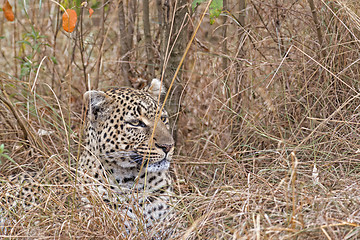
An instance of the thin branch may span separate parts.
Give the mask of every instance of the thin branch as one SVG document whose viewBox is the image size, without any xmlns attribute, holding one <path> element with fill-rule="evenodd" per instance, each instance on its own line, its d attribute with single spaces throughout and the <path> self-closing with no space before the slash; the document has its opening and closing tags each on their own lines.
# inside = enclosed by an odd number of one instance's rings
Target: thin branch
<svg viewBox="0 0 360 240">
<path fill-rule="evenodd" d="M 150 76 L 154 76 L 154 55 L 152 49 L 152 45 L 151 32 L 149 18 L 150 18 L 149 13 L 149 1 L 147 0 L 143 0 L 143 20 L 144 28 L 145 44 L 147 59 L 147 64 L 148 74 L 149 72 Z"/>
<path fill-rule="evenodd" d="M 25 141 L 28 141 L 28 133 L 26 128 L 24 124 L 19 116 L 17 112 L 10 101 L 9 102 L 8 96 L 4 90 L 1 90 L 2 94 L 8 98 L 6 99 L 0 95 L 0 101 L 2 101 L 8 108 L 12 113 L 17 121 L 23 133 L 24 137 L 23 137 Z"/>
<path fill-rule="evenodd" d="M 84 85 L 88 87 L 87 81 L 88 83 L 86 71 L 87 65 L 84 60 L 84 54 L 85 50 L 84 48 L 83 31 L 83 17 L 84 7 L 81 7 L 80 16 L 80 22 L 79 20 L 80 28 L 80 33 L 77 31 L 80 35 L 78 39 L 79 39 L 79 49 L 81 57 L 82 67 L 84 78 Z M 89 90 L 91 89 L 86 89 Z"/>
<path fill-rule="evenodd" d="M 223 54 L 227 55 L 227 26 L 226 24 L 227 20 L 227 16 L 224 16 L 222 17 L 223 23 L 222 29 L 223 28 L 222 34 L 223 38 L 222 47 Z M 227 69 L 228 65 L 228 59 L 225 57 L 224 56 L 222 63 L 222 67 L 224 71 Z M 223 0 L 223 8 L 226 9 L 227 9 L 227 0 Z"/>
<path fill-rule="evenodd" d="M 125 15 L 123 1 L 120 1 L 118 5 L 119 10 L 118 8 L 119 14 L 118 12 L 119 19 L 120 35 L 121 33 L 120 42 L 120 52 L 122 60 L 120 64 L 124 81 L 124 85 L 127 86 L 131 86 L 129 73 L 130 75 L 130 66 L 129 61 L 130 59 L 128 54 L 130 49 L 129 48 L 128 38 L 127 36 L 126 27 L 127 25 L 125 21 Z"/>
<path fill-rule="evenodd" d="M 98 89 L 100 76 L 101 64 L 103 52 L 103 45 L 105 33 L 105 28 L 104 24 L 105 18 L 105 7 L 103 7 L 102 6 L 101 23 L 101 28 L 100 45 L 99 56 L 96 65 L 96 78 L 95 78 L 93 87 L 94 89 Z M 104 0 L 102 2 L 102 4 L 104 6 L 105 4 Z"/>
<path fill-rule="evenodd" d="M 316 28 L 317 36 L 321 50 L 321 53 L 322 57 L 326 57 L 326 52 L 323 46 L 323 37 L 321 29 L 321 26 L 318 20 L 316 9 L 314 4 L 313 0 L 308 0 L 312 14 L 314 23 L 315 23 Z"/>
</svg>

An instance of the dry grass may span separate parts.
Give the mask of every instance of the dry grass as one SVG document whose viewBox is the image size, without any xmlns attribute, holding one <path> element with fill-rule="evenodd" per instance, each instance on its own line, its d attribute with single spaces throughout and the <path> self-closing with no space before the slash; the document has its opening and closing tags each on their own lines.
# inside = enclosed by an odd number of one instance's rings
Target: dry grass
<svg viewBox="0 0 360 240">
<path fill-rule="evenodd" d="M 360 191 L 359 92 L 360 86 L 359 49 L 360 10 L 357 1 L 345 0 L 326 2 L 316 0 L 315 5 L 322 32 L 323 46 L 319 46 L 319 36 L 308 1 L 254 1 L 247 4 L 245 33 L 239 41 L 239 26 L 229 17 L 226 22 L 228 29 L 228 52 L 222 52 L 221 19 L 211 26 L 205 20 L 187 57 L 182 80 L 186 91 L 182 95 L 176 158 L 172 166 L 178 213 L 173 225 L 179 225 L 174 238 L 191 239 L 358 239 L 360 235 Z M 43 3 L 43 11 L 39 11 L 37 5 L 28 6 L 29 20 L 24 13 L 24 6 L 17 5 L 17 23 L 2 22 L 0 32 L 5 38 L 0 40 L 1 61 L 0 144 L 4 144 L 14 162 L 1 157 L 0 174 L 6 176 L 23 171 L 40 171 L 46 180 L 40 182 L 44 200 L 42 207 L 28 212 L 20 209 L 14 213 L 11 230 L 0 236 L 12 238 L 31 237 L 40 239 L 55 238 L 71 239 L 76 238 L 123 239 L 122 219 L 105 208 L 101 201 L 93 199 L 94 206 L 88 214 L 82 214 L 76 200 L 77 186 L 55 181 L 54 174 L 66 175 L 69 167 L 75 167 L 79 149 L 78 144 L 82 126 L 82 95 L 86 88 L 79 50 L 75 45 L 75 34 L 56 33 L 57 6 L 50 1 Z M 96 62 L 102 54 L 100 88 L 122 85 L 118 70 L 119 53 L 117 24 L 116 12 L 114 8 L 108 11 L 105 23 L 106 40 L 103 48 L 98 47 L 100 39 L 96 16 L 91 19 L 84 18 L 84 50 L 86 70 L 92 82 L 96 76 Z M 35 41 L 23 34 L 32 32 L 31 27 L 46 37 L 38 40 L 46 44 L 32 58 L 33 67 L 42 61 L 41 68 L 33 70 L 20 78 L 20 60 L 14 60 L 14 53 L 23 60 L 33 51 L 30 46 L 14 43 L 13 39 L 29 41 L 33 47 Z M 131 54 L 131 66 L 141 75 L 145 51 L 144 42 L 140 40 Z M 151 238 L 152 234 L 140 232 L 131 233 L 128 239 Z M 225 58 L 229 59 L 227 69 L 222 69 L 221 61 Z M 194 27 L 199 19 L 199 12 L 192 17 Z M 234 2 L 229 1 L 229 9 L 236 9 Z M 50 60 L 53 55 L 58 62 Z M 76 51 L 72 62 L 72 51 Z M 56 185 L 55 190 L 48 183 Z"/>
</svg>

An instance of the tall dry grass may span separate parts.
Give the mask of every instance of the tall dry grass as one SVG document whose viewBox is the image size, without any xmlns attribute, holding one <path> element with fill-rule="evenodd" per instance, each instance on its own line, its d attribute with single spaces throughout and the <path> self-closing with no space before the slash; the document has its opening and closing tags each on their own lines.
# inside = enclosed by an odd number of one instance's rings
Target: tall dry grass
<svg viewBox="0 0 360 240">
<path fill-rule="evenodd" d="M 219 18 L 213 26 L 205 19 L 187 56 L 181 81 L 185 90 L 182 95 L 178 126 L 177 154 L 172 165 L 178 212 L 173 224 L 178 226 L 173 239 L 356 239 L 360 237 L 359 120 L 359 8 L 357 1 L 345 0 L 326 2 L 316 0 L 313 13 L 308 1 L 261 1 L 253 0 L 246 3 L 246 26 L 240 26 L 234 17 L 238 16 L 236 1 L 228 1 L 228 12 L 224 12 L 226 22 Z M 90 19 L 84 14 L 83 39 L 83 50 L 79 50 L 78 34 L 65 34 L 59 27 L 60 11 L 57 5 L 50 1 L 43 2 L 41 12 L 38 4 L 24 6 L 17 2 L 16 23 L 1 22 L 1 62 L 0 141 L 13 161 L 1 157 L 0 173 L 4 177 L 24 171 L 41 172 L 46 180 L 39 182 L 44 200 L 42 208 L 26 211 L 20 208 L 11 215 L 10 230 L 2 233 L 1 237 L 16 238 L 69 238 L 122 239 L 124 232 L 120 217 L 108 211 L 100 200 L 93 199 L 93 209 L 87 214 L 82 214 L 76 200 L 77 186 L 57 181 L 55 175 L 67 173 L 68 179 L 73 179 L 68 170 L 76 165 L 82 125 L 82 96 L 89 82 L 95 81 L 99 58 L 101 62 L 99 87 L 122 86 L 117 64 L 121 61 L 116 8 L 113 4 L 105 11 L 104 25 L 96 14 Z M 130 56 L 131 67 L 140 77 L 145 68 L 145 41 L 139 38 Z M 132 232 L 127 239 L 151 238 L 152 233 Z M 201 13 L 200 9 L 191 16 L 190 31 L 196 27 Z M 20 77 L 21 70 L 30 59 L 32 71 Z M 47 38 L 35 39 L 25 34 L 33 32 L 32 28 Z M 39 42 L 43 43 L 37 52 L 31 47 Z M 222 69 L 223 58 L 228 59 L 227 69 Z M 225 24 L 228 28 L 226 38 L 221 34 Z M 227 52 L 222 51 L 223 41 L 227 41 Z M 15 41 L 28 40 L 31 46 Z M 153 16 L 153 31 L 158 30 Z M 155 70 L 159 75 L 161 67 L 156 65 Z M 106 40 L 101 48 L 101 37 Z"/>
</svg>

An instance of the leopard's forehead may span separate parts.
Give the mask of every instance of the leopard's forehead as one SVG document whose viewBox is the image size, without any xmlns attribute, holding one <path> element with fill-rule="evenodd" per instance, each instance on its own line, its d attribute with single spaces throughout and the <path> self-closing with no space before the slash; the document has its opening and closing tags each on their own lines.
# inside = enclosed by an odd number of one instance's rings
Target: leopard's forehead
<svg viewBox="0 0 360 240">
<path fill-rule="evenodd" d="M 119 114 L 120 113 L 125 114 L 129 114 L 133 116 L 136 116 L 144 114 L 149 118 L 154 118 L 156 114 L 160 107 L 155 99 L 148 93 L 141 90 L 134 89 L 128 88 L 119 88 L 115 89 L 111 89 L 105 92 L 107 95 L 113 99 L 113 106 Z M 162 114 L 167 114 L 164 109 Z"/>
</svg>

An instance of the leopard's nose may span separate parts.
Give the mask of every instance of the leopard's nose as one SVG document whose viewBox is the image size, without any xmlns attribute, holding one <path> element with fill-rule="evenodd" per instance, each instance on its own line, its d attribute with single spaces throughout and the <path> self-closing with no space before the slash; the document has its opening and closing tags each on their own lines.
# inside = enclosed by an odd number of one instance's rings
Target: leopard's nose
<svg viewBox="0 0 360 240">
<path fill-rule="evenodd" d="M 155 143 L 155 146 L 162 149 L 164 152 L 165 153 L 166 153 L 170 152 L 174 145 L 172 144 L 159 144 Z"/>
</svg>

